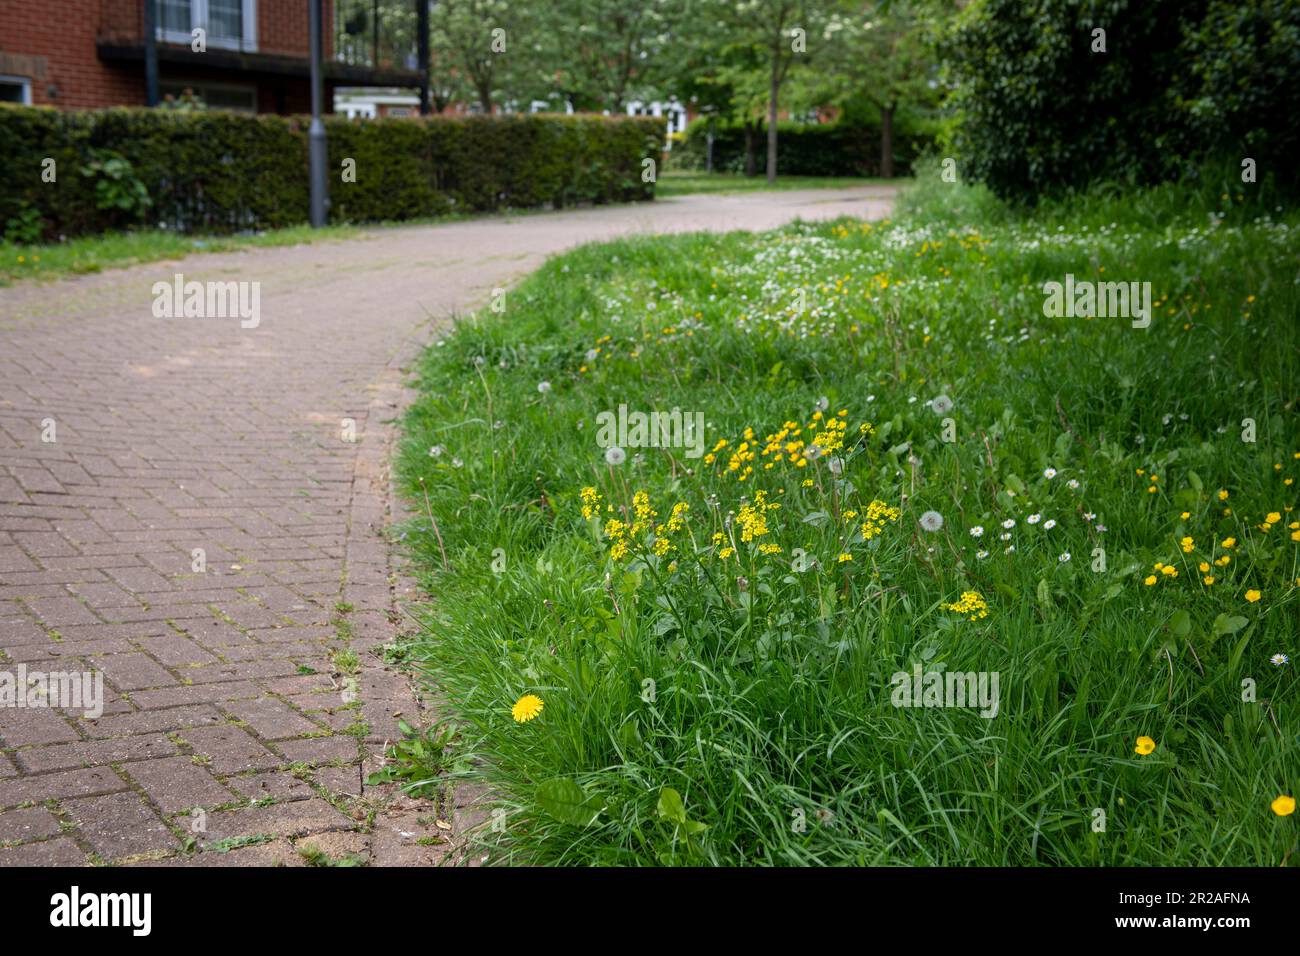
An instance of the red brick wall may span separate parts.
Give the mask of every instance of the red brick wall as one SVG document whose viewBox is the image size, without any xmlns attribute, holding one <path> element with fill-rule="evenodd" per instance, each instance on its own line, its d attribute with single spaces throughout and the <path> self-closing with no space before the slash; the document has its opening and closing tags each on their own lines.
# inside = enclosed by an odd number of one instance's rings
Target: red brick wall
<svg viewBox="0 0 1300 956">
<path fill-rule="evenodd" d="M 143 71 L 101 62 L 95 49 L 101 18 L 101 7 L 108 8 L 124 4 L 124 11 L 129 12 L 134 0 L 0 0 L 0 54 L 23 54 L 43 59 L 45 76 L 39 76 L 40 59 L 22 74 L 31 78 L 32 104 L 74 108 L 93 108 L 114 105 L 143 105 L 145 100 Z M 0 72 L 11 72 L 1 66 Z"/>
<path fill-rule="evenodd" d="M 95 49 L 98 37 L 132 45 L 142 42 L 142 0 L 0 0 L 0 73 L 30 77 L 33 105 L 50 105 L 68 109 L 100 108 L 118 105 L 145 105 L 143 61 L 103 62 Z M 309 51 L 308 0 L 257 0 L 258 48 L 261 53 L 308 56 Z M 274 111 L 277 99 L 285 99 L 289 111 L 309 110 L 309 99 L 302 105 L 306 82 L 284 77 L 254 76 L 224 70 L 226 82 L 258 82 L 259 110 Z M 326 1 L 323 33 L 325 56 L 330 56 L 332 31 L 332 2 Z M 165 82 L 176 71 L 164 63 L 160 69 Z M 8 62 L 22 70 L 6 68 L 4 54 L 13 55 Z M 266 86 L 281 86 L 279 95 Z"/>
</svg>

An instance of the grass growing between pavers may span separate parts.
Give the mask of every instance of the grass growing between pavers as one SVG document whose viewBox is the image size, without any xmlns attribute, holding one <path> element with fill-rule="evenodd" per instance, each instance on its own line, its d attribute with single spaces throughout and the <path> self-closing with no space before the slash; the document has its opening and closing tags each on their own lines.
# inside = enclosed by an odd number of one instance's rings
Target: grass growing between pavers
<svg viewBox="0 0 1300 956">
<path fill-rule="evenodd" d="M 497 861 L 564 864 L 1296 865 L 1298 828 L 1285 799 L 1300 789 L 1296 622 L 1300 604 L 1300 438 L 1296 401 L 1300 355 L 1300 217 L 1168 188 L 1130 195 L 1096 195 L 1023 214 L 933 175 L 894 222 L 798 224 L 769 233 L 646 238 L 589 246 L 553 259 L 507 296 L 506 310 L 468 317 L 425 355 L 400 457 L 401 486 L 426 515 L 405 529 L 430 594 L 424 637 L 407 654 L 436 690 L 457 730 L 458 774 L 493 788 L 500 802 L 482 837 Z M 1087 280 L 1151 282 L 1151 319 L 1046 317 L 1044 283 Z M 703 446 L 646 447 L 645 436 L 602 433 L 601 412 L 702 412 Z"/>
</svg>

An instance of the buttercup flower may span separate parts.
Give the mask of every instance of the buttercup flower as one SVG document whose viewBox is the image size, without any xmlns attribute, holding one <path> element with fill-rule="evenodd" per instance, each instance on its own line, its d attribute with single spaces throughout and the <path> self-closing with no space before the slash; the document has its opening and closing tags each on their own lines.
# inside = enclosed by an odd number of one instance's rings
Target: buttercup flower
<svg viewBox="0 0 1300 956">
<path fill-rule="evenodd" d="M 1255 603 L 1259 601 L 1262 593 L 1256 589 L 1248 589 L 1245 594 L 1245 600 L 1250 603 Z"/>
<path fill-rule="evenodd" d="M 1294 798 L 1288 795 L 1280 795 L 1271 802 L 1270 807 L 1275 814 L 1279 816 L 1287 816 L 1293 814 L 1296 808 L 1296 802 Z"/>
<path fill-rule="evenodd" d="M 1148 755 L 1156 749 L 1156 742 L 1151 738 L 1147 736 L 1139 736 L 1136 741 L 1135 752 L 1140 755 Z"/>
<path fill-rule="evenodd" d="M 513 706 L 511 712 L 514 721 L 522 723 L 532 720 L 540 714 L 544 707 L 544 701 L 536 695 L 529 694 L 522 696 Z"/>
</svg>

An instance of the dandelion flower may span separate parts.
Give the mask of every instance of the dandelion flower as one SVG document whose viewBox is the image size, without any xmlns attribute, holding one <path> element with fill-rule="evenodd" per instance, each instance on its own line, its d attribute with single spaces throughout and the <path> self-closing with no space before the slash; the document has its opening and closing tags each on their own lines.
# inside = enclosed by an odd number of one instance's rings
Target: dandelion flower
<svg viewBox="0 0 1300 956">
<path fill-rule="evenodd" d="M 1287 816 L 1293 814 L 1296 808 L 1296 802 L 1294 798 L 1288 795 L 1280 795 L 1271 802 L 1270 807 L 1273 812 L 1278 816 Z"/>
<path fill-rule="evenodd" d="M 605 453 L 605 459 L 608 464 L 616 466 L 625 462 L 627 456 L 625 451 L 620 446 L 611 446 Z"/>
<path fill-rule="evenodd" d="M 517 722 L 523 723 L 532 720 L 540 714 L 545 706 L 542 699 L 535 695 L 529 694 L 523 696 L 513 705 L 511 712 L 513 719 Z"/>
<path fill-rule="evenodd" d="M 538 383 L 537 388 L 537 392 L 544 394 L 551 391 L 552 387 L 550 382 L 543 380 Z"/>
<path fill-rule="evenodd" d="M 926 511 L 920 517 L 919 522 L 922 528 L 929 532 L 937 532 L 943 527 L 943 519 L 942 515 L 935 511 Z"/>
<path fill-rule="evenodd" d="M 1156 742 L 1148 736 L 1139 736 L 1136 741 L 1135 752 L 1140 755 L 1148 755 L 1156 749 Z"/>
<path fill-rule="evenodd" d="M 1143 581 L 1144 586 L 1154 586 L 1157 582 L 1157 577 L 1154 575 L 1148 575 Z"/>
<path fill-rule="evenodd" d="M 934 412 L 940 415 L 944 415 L 953 409 L 953 402 L 947 395 L 941 395 L 933 399 L 931 405 Z"/>
</svg>

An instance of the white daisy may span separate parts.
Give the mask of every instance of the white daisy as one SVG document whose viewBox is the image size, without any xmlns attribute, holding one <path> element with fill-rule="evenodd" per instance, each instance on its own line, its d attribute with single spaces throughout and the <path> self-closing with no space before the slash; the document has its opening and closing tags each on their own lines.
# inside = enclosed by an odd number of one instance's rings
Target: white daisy
<svg viewBox="0 0 1300 956">
<path fill-rule="evenodd" d="M 1056 469 L 1049 467 L 1043 471 L 1043 477 L 1050 480 L 1056 477 L 1057 473 Z"/>
<path fill-rule="evenodd" d="M 980 550 L 975 553 L 977 558 L 978 559 L 982 560 L 987 558 L 990 553 L 986 550 Z"/>
<path fill-rule="evenodd" d="M 1000 540 L 1006 541 L 1011 539 L 1012 537 L 1011 533 L 1007 532 L 1003 532 L 999 537 Z"/>
<path fill-rule="evenodd" d="M 1058 558 L 1059 563 L 1068 563 L 1071 559 L 1071 554 L 1068 552 L 1063 552 Z"/>
<path fill-rule="evenodd" d="M 1056 523 L 1055 519 L 1048 519 L 1043 525 L 1044 530 L 1049 530 L 1056 526 L 1057 521 Z"/>
<path fill-rule="evenodd" d="M 969 530 L 969 534 L 973 537 L 978 538 L 984 534 L 984 530 L 982 526 L 974 526 Z"/>
<path fill-rule="evenodd" d="M 1041 519 L 1041 514 L 1039 513 L 1032 514 L 1026 519 L 1029 524 L 1037 524 Z"/>
<path fill-rule="evenodd" d="M 1067 483 L 1067 487 L 1071 490 L 1076 490 L 1080 487 L 1080 483 L 1075 479 L 1070 479 Z"/>
<path fill-rule="evenodd" d="M 1002 523 L 1002 527 L 1006 529 L 1010 529 L 1016 526 L 1016 520 L 1008 518 Z"/>
<path fill-rule="evenodd" d="M 1282 653 L 1274 654 L 1270 659 L 1270 662 L 1276 666 L 1283 666 L 1289 663 L 1289 659 L 1287 655 Z"/>
</svg>

